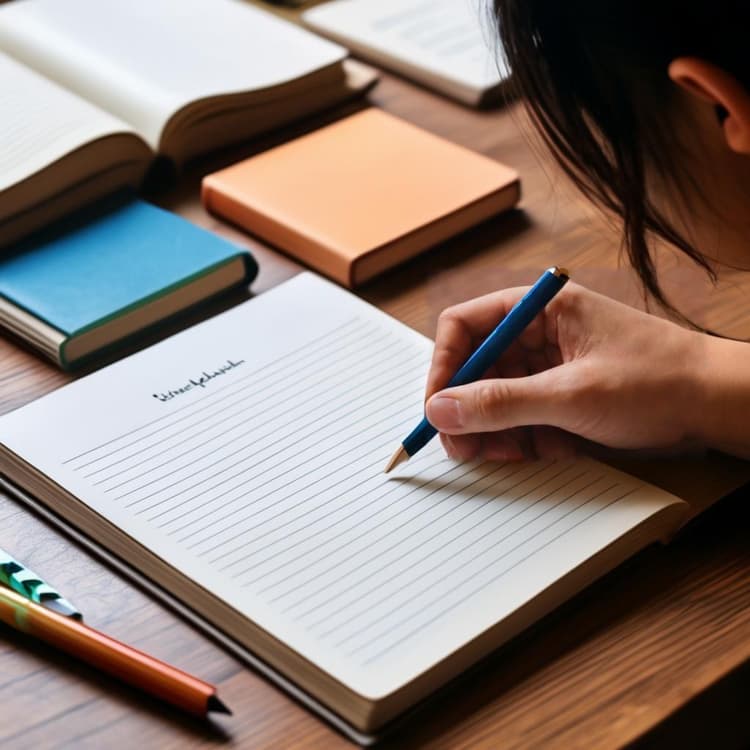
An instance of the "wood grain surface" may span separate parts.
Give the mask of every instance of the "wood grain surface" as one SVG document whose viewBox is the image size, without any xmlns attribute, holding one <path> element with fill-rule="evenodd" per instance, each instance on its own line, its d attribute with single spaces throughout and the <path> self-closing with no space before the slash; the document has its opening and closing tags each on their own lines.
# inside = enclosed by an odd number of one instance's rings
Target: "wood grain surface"
<svg viewBox="0 0 750 750">
<path fill-rule="evenodd" d="M 750 689 L 750 513 L 747 494 L 741 492 L 717 505 L 667 546 L 648 549 L 485 662 L 418 712 L 383 746 L 451 748 L 611 748 L 656 742 L 661 746 L 737 746 L 750 741 L 742 709 Z M 11 499 L 0 495 L 0 543 L 49 579 L 85 612 L 88 623 L 220 686 L 220 695 L 235 711 L 208 724 L 186 718 L 6 628 L 0 629 L 0 748 L 176 748 L 195 747 L 344 749 L 348 742 L 181 619 Z M 362 297 L 420 331 L 432 336 L 438 314 L 449 304 L 505 286 L 528 282 L 553 262 L 571 268 L 576 280 L 637 305 L 640 295 L 630 273 L 619 265 L 618 235 L 609 222 L 584 205 L 530 143 L 518 106 L 487 112 L 469 110 L 386 75 L 370 97 L 371 103 L 519 169 L 525 195 L 520 209 L 467 232 L 363 288 Z M 203 212 L 197 190 L 202 174 L 351 111 L 355 104 L 253 143 L 251 147 L 219 154 L 193 165 L 173 186 L 154 190 L 153 200 L 252 249 L 262 269 L 251 293 L 258 294 L 300 271 L 296 263 Z M 714 289 L 698 273 L 666 251 L 660 262 L 668 287 L 682 308 L 701 322 L 733 335 L 750 335 L 749 282 L 740 272 L 725 276 Z M 69 378 L 11 340 L 0 338 L 0 413 L 16 408 L 66 382 Z M 190 322 L 217 311 L 226 301 L 188 317 Z M 435 179 L 449 179 L 435 164 Z"/>
</svg>

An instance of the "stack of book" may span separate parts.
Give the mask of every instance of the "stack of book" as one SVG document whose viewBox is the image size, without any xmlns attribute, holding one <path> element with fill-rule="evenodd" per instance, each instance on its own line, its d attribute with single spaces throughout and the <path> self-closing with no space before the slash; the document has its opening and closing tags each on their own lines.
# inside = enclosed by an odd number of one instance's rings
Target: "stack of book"
<svg viewBox="0 0 750 750">
<path fill-rule="evenodd" d="M 330 106 L 365 90 L 375 79 L 374 71 L 346 60 L 348 50 L 239 0 L 214 0 L 209 7 L 201 0 L 96 0 L 25 0 L 0 6 L 0 97 L 2 145 L 0 152 L 0 325 L 64 368 L 81 364 L 93 355 L 227 289 L 250 282 L 258 269 L 248 253 L 171 214 L 132 199 L 156 159 L 168 160 L 178 168 L 198 154 L 235 143 Z M 112 203 L 104 197 L 118 192 L 132 197 Z"/>
</svg>

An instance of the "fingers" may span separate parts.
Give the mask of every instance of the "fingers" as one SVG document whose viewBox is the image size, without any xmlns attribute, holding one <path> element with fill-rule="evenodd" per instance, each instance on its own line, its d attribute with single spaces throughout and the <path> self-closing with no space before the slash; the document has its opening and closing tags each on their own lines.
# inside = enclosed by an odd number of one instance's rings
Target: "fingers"
<svg viewBox="0 0 750 750">
<path fill-rule="evenodd" d="M 588 442 L 578 437 L 560 429 L 542 426 L 536 426 L 531 428 L 517 428 L 500 432 L 462 435 L 451 435 L 441 434 L 441 440 L 448 456 L 456 460 L 468 461 L 480 458 L 484 460 L 513 462 L 526 460 L 541 459 L 563 460 L 590 451 Z"/>
<path fill-rule="evenodd" d="M 426 389 L 426 399 L 445 386 L 481 342 L 507 314 L 513 306 L 526 292 L 528 288 L 513 288 L 477 298 L 445 310 L 439 319 L 433 356 Z M 519 346 L 527 348 L 543 349 L 546 342 L 544 316 L 540 315 L 523 333 L 519 340 Z"/>
<path fill-rule="evenodd" d="M 448 457 L 456 460 L 467 461 L 472 460 L 480 455 L 482 451 L 482 443 L 481 436 L 477 434 L 452 436 L 441 433 L 440 437 L 445 451 Z"/>
<path fill-rule="evenodd" d="M 426 415 L 431 424 L 442 433 L 450 435 L 460 435 L 501 431 L 520 426 L 545 425 L 567 429 L 574 427 L 575 409 L 566 384 L 571 380 L 572 371 L 575 365 L 568 364 L 525 377 L 482 380 L 460 387 L 443 390 L 431 397 L 426 405 Z"/>
<path fill-rule="evenodd" d="M 502 461 L 520 461 L 531 457 L 523 445 L 527 442 L 522 436 L 511 431 L 500 433 L 494 433 L 459 435 L 451 435 L 441 434 L 441 441 L 448 457 L 462 461 L 469 461 L 480 457 L 485 460 Z"/>
<path fill-rule="evenodd" d="M 473 333 L 462 316 L 456 312 L 456 308 L 449 308 L 441 314 L 438 323 L 436 340 L 426 386 L 426 400 L 436 392 L 445 387 L 451 378 L 473 351 Z"/>
<path fill-rule="evenodd" d="M 533 449 L 536 456 L 543 459 L 562 460 L 573 457 L 584 452 L 585 441 L 576 436 L 559 429 L 542 426 L 531 429 Z"/>
</svg>

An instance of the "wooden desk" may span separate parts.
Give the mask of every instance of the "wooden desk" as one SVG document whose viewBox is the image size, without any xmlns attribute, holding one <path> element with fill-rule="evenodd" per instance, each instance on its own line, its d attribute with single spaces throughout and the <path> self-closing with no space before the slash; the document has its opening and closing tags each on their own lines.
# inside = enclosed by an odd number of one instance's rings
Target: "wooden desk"
<svg viewBox="0 0 750 750">
<path fill-rule="evenodd" d="M 585 747 L 615 748 L 637 740 L 648 745 L 687 735 L 690 740 L 748 740 L 740 706 L 750 693 L 750 505 L 739 495 L 719 505 L 667 547 L 648 550 L 585 593 L 449 691 L 393 739 L 387 746 L 452 748 Z M 138 647 L 217 683 L 235 715 L 209 726 L 189 720 L 16 633 L 0 628 L 0 747 L 176 748 L 214 746 L 253 748 L 346 748 L 346 741 L 172 613 L 9 498 L 0 496 L 0 543 L 49 578 L 83 609 L 89 622 Z M 441 308 L 456 301 L 534 277 L 553 261 L 573 268 L 577 279 L 632 301 L 638 298 L 628 272 L 617 270 L 617 235 L 567 191 L 555 187 L 562 180 L 538 164 L 511 111 L 475 113 L 387 76 L 370 98 L 379 106 L 519 168 L 524 180 L 523 210 L 477 228 L 364 288 L 363 297 L 430 336 Z M 298 272 L 298 265 L 205 214 L 197 200 L 200 175 L 304 128 L 296 127 L 243 151 L 220 155 L 192 168 L 176 188 L 157 196 L 159 202 L 253 249 L 263 269 L 252 290 L 259 293 Z M 696 274 L 668 257 L 663 263 L 670 285 L 691 312 L 709 324 L 735 332 L 750 331 L 747 282 L 709 296 Z M 0 411 L 17 407 L 63 383 L 66 376 L 4 338 L 0 342 Z"/>
</svg>

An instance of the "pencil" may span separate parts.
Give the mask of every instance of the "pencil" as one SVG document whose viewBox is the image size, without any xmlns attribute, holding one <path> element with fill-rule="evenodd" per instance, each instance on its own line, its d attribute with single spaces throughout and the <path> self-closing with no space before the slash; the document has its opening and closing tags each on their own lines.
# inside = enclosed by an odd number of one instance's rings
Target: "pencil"
<svg viewBox="0 0 750 750">
<path fill-rule="evenodd" d="M 489 369 L 565 285 L 569 279 L 568 271 L 562 268 L 554 267 L 546 270 L 528 292 L 510 311 L 450 380 L 447 387 L 461 386 L 477 380 Z M 413 456 L 426 445 L 438 433 L 425 416 L 415 429 L 405 438 L 386 465 L 384 473 L 389 473 L 393 469 Z"/>
<path fill-rule="evenodd" d="M 0 548 L 0 583 L 6 586 L 48 609 L 55 611 L 63 615 L 80 620 L 82 616 L 75 606 L 66 599 L 56 590 L 27 567 L 4 550 Z"/>
<path fill-rule="evenodd" d="M 204 718 L 210 712 L 232 713 L 217 697 L 215 687 L 148 655 L 115 640 L 73 619 L 44 608 L 12 590 L 0 586 L 0 621 L 19 631 L 37 638 L 155 697 L 189 713 Z"/>
</svg>

